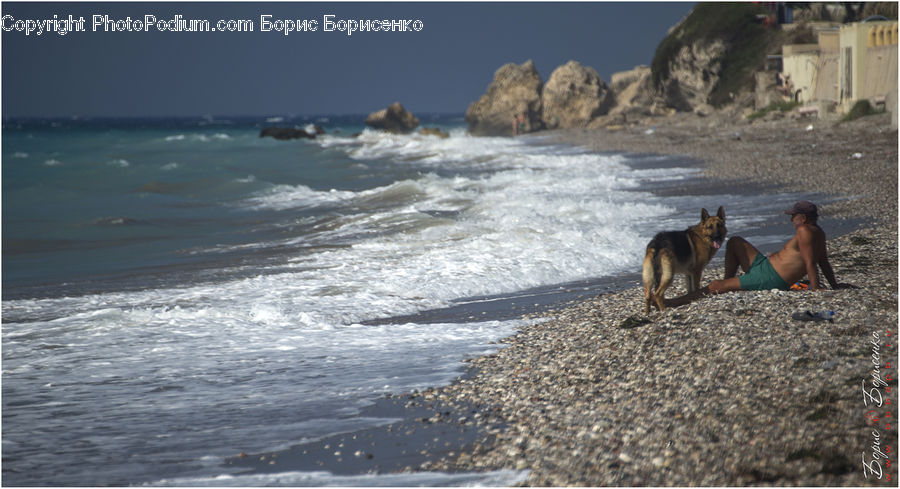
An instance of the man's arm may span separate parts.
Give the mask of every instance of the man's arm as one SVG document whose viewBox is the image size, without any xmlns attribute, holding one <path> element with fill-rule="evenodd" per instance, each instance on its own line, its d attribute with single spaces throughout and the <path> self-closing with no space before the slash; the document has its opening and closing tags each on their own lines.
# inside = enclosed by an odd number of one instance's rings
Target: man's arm
<svg viewBox="0 0 900 489">
<path fill-rule="evenodd" d="M 823 274 L 833 289 L 838 289 L 839 285 L 837 281 L 832 268 L 826 254 L 822 258 L 819 262 L 819 266 L 821 269 Z"/>
<path fill-rule="evenodd" d="M 818 273 L 814 235 L 812 231 L 803 225 L 797 231 L 797 242 L 801 257 L 803 259 L 809 281 L 809 290 L 815 291 L 820 289 L 818 277 Z"/>
<path fill-rule="evenodd" d="M 833 289 L 846 288 L 853 288 L 853 286 L 846 284 L 839 284 L 837 280 L 832 267 L 828 258 L 827 243 L 823 238 L 823 241 L 820 245 L 820 249 L 818 265 L 827 280 Z"/>
</svg>

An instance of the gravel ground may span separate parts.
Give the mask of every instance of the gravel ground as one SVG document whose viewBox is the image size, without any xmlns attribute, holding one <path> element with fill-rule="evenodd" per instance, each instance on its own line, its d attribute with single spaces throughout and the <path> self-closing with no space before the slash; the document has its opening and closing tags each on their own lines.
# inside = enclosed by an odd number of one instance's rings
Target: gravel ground
<svg viewBox="0 0 900 489">
<path fill-rule="evenodd" d="M 733 184 L 750 181 L 770 186 L 775 190 L 816 191 L 853 198 L 847 201 L 822 208 L 820 213 L 831 218 L 852 217 L 873 218 L 896 229 L 897 219 L 898 132 L 890 127 L 890 115 L 886 113 L 842 123 L 813 120 L 784 119 L 751 123 L 734 123 L 721 116 L 701 117 L 685 114 L 646 120 L 644 124 L 613 130 L 568 130 L 549 133 L 553 139 L 599 151 L 622 151 L 685 155 L 702 160 L 705 164 L 706 176 Z"/>
<path fill-rule="evenodd" d="M 739 486 L 760 485 L 839 486 L 897 485 L 897 428 L 889 423 L 896 418 L 896 371 L 884 369 L 887 361 L 896 362 L 897 307 L 897 132 L 882 115 L 842 124 L 792 120 L 731 124 L 721 119 L 677 116 L 617 130 L 568 130 L 550 134 L 556 139 L 602 151 L 623 151 L 689 155 L 704 161 L 707 177 L 739 183 L 748 180 L 774 188 L 812 190 L 851 198 L 822 209 L 823 217 L 860 217 L 867 221 L 859 230 L 829 241 L 830 258 L 839 281 L 859 288 L 817 292 L 742 292 L 725 294 L 644 317 L 639 286 L 566 304 L 512 338 L 495 354 L 471 360 L 471 375 L 447 387 L 411 395 L 409 404 L 436 409 L 426 423 L 450 423 L 481 427 L 487 436 L 467 450 L 424 463 L 415 470 L 530 469 L 525 486 Z M 802 322 L 791 319 L 792 312 L 835 310 L 835 322 Z M 890 444 L 890 467 L 878 478 L 863 467 Z M 876 410 L 864 401 L 863 386 L 891 398 L 891 404 Z M 683 280 L 678 278 L 667 296 L 684 293 Z M 720 268 L 706 271 L 706 279 L 723 276 Z M 875 382 L 889 373 L 894 377 L 886 386 Z M 879 355 L 878 371 L 872 354 Z"/>
</svg>

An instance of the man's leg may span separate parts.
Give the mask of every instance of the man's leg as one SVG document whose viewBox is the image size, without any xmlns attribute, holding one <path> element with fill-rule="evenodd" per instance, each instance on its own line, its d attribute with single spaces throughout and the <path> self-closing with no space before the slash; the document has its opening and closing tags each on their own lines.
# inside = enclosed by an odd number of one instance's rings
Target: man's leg
<svg viewBox="0 0 900 489">
<path fill-rule="evenodd" d="M 760 252 L 751 244 L 743 238 L 739 236 L 734 236 L 728 240 L 726 245 L 725 268 L 725 273 L 724 277 L 726 280 L 735 277 L 739 266 L 746 273 L 750 268 L 753 261 Z"/>
<path fill-rule="evenodd" d="M 664 300 L 667 307 L 676 307 L 681 306 L 710 295 L 714 295 L 734 291 L 742 290 L 738 277 L 733 277 L 722 280 L 714 280 L 709 285 L 695 291 L 676 298 Z"/>
<path fill-rule="evenodd" d="M 725 278 L 721 280 L 714 280 L 707 286 L 679 297 L 665 300 L 665 306 L 670 307 L 676 307 L 687 304 L 701 298 L 712 295 L 741 290 L 740 281 L 736 276 L 739 265 L 744 272 L 748 272 L 753 261 L 760 252 L 751 244 L 740 236 L 734 236 L 728 240 L 726 246 L 725 269 Z"/>
</svg>

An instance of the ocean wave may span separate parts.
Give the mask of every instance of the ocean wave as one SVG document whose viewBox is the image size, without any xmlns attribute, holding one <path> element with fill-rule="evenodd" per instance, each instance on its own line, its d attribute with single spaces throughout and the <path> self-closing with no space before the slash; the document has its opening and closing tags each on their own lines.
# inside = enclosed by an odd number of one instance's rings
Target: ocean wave
<svg viewBox="0 0 900 489">
<path fill-rule="evenodd" d="M 318 191 L 304 185 L 276 185 L 270 189 L 245 200 L 240 205 L 254 209 L 262 209 L 281 210 L 313 207 L 341 202 L 353 198 L 356 194 L 350 191 L 342 191 L 334 189 L 327 191 Z"/>
<path fill-rule="evenodd" d="M 210 142 L 228 140 L 232 139 L 230 135 L 225 133 L 216 133 L 211 135 L 203 134 L 192 134 L 188 135 L 184 134 L 179 134 L 167 136 L 164 139 L 165 142 L 176 142 L 187 141 L 207 143 Z"/>
</svg>

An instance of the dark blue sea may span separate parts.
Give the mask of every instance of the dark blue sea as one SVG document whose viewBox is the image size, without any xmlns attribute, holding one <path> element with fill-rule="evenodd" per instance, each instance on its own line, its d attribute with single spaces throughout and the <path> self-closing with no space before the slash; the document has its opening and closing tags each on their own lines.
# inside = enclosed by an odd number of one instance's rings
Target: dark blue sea
<svg viewBox="0 0 900 489">
<path fill-rule="evenodd" d="M 378 475 L 338 478 L 327 473 L 299 473 L 245 478 L 222 464 L 226 456 L 283 449 L 329 435 L 386 424 L 394 420 L 354 416 L 381 396 L 450 383 L 464 371 L 463 359 L 498 349 L 496 342 L 525 326 L 522 320 L 451 319 L 444 323 L 376 320 L 444 308 L 463 300 L 638 272 L 647 240 L 660 229 L 682 229 L 699 221 L 699 209 L 726 206 L 730 231 L 754 230 L 762 243 L 779 241 L 782 231 L 767 231 L 770 219 L 799 196 L 667 191 L 699 177 L 697 162 L 648 155 L 600 154 L 551 143 L 541 137 L 479 138 L 467 136 L 462 116 L 420 116 L 424 126 L 442 128 L 450 137 L 384 134 L 364 128 L 362 116 L 92 120 L 3 120 L 2 138 L 2 429 L 3 485 L 400 485 L 515 484 L 525 473 Z M 284 141 L 258 137 L 263 126 L 310 128 L 314 124 L 327 131 L 316 138 Z"/>
</svg>

